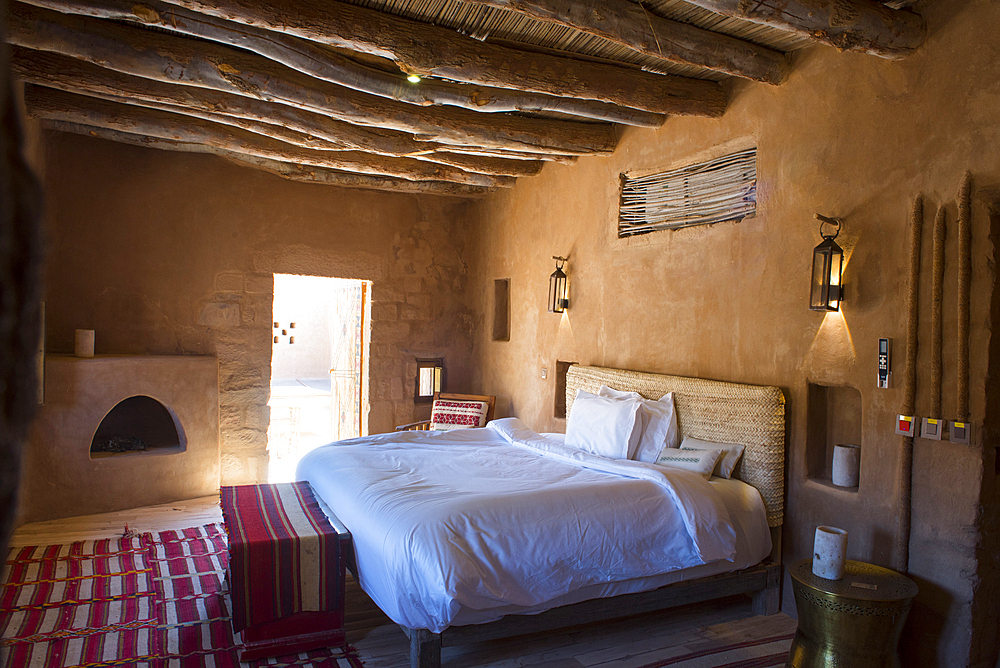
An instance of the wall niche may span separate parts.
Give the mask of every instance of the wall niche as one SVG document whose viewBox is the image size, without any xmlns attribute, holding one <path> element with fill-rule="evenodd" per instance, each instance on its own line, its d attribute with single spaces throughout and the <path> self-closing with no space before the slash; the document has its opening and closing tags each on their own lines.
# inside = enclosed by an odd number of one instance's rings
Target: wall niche
<svg viewBox="0 0 1000 668">
<path fill-rule="evenodd" d="M 808 423 L 806 457 L 808 477 L 822 483 L 832 485 L 834 449 L 837 444 L 849 444 L 862 445 L 862 402 L 861 393 L 855 388 L 843 386 L 829 386 L 810 383 L 808 387 Z M 838 489 L 857 490 L 857 487 L 838 487 Z"/>
</svg>

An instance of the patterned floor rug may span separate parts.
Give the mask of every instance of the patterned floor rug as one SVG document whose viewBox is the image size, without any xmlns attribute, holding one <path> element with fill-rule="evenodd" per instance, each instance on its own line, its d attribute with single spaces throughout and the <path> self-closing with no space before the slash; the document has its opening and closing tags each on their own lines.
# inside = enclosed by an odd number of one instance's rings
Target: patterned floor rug
<svg viewBox="0 0 1000 668">
<path fill-rule="evenodd" d="M 239 664 L 240 643 L 233 636 L 229 613 L 230 603 L 224 574 L 227 562 L 226 538 L 221 523 L 198 528 L 61 545 L 15 548 L 10 551 L 0 582 L 0 666 L 15 668 L 64 668 L 74 666 L 97 667 L 184 668 L 290 666 L 298 668 L 362 668 L 363 664 L 351 647 L 324 650 Z"/>
<path fill-rule="evenodd" d="M 719 645 L 682 654 L 645 665 L 640 668 L 771 668 L 785 665 L 788 658 L 789 650 L 794 633 L 790 633 Z"/>
</svg>

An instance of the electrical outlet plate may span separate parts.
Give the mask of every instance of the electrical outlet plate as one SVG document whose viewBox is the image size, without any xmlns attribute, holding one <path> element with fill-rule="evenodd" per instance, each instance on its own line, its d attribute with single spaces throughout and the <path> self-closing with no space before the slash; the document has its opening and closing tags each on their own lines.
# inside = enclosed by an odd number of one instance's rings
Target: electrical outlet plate
<svg viewBox="0 0 1000 668">
<path fill-rule="evenodd" d="M 971 439 L 972 425 L 968 422 L 951 421 L 949 425 L 949 438 L 950 442 L 960 444 L 971 444 Z"/>
<path fill-rule="evenodd" d="M 913 416 L 898 415 L 897 420 L 895 433 L 902 436 L 913 437 L 915 434 L 915 429 L 917 418 Z"/>
<path fill-rule="evenodd" d="M 921 438 L 936 440 L 941 440 L 945 421 L 939 418 L 923 418 L 921 428 Z"/>
</svg>

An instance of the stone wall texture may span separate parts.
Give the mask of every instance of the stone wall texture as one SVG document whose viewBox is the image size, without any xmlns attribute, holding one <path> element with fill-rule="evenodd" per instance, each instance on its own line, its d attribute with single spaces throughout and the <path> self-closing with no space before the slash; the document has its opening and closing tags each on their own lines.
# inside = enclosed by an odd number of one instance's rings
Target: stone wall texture
<svg viewBox="0 0 1000 668">
<path fill-rule="evenodd" d="M 787 398 L 787 511 L 782 554 L 787 563 L 810 556 L 815 527 L 827 523 L 850 531 L 848 557 L 893 567 L 897 562 L 900 438 L 893 433 L 894 415 L 901 407 L 905 356 L 910 207 L 917 193 L 925 194 L 925 207 L 917 413 L 930 415 L 931 226 L 938 207 L 945 207 L 948 219 L 943 310 L 945 419 L 956 412 L 957 192 L 967 169 L 974 177 L 971 402 L 976 437 L 972 446 L 916 439 L 909 572 L 921 588 L 904 639 L 904 665 L 993 665 L 996 660 L 995 585 L 995 428 L 984 419 L 988 398 L 995 404 L 1000 387 L 986 378 L 996 317 L 990 306 L 996 287 L 994 239 L 988 207 L 1000 182 L 1000 51 L 993 30 L 1000 22 L 1000 4 L 986 0 L 954 3 L 918 3 L 930 29 L 925 45 L 905 61 L 890 61 L 818 46 L 795 53 L 792 75 L 781 87 L 736 83 L 723 119 L 669 118 L 661 129 L 626 129 L 614 154 L 551 167 L 478 205 L 478 235 L 469 297 L 480 306 L 475 353 L 478 386 L 498 395 L 499 415 L 517 415 L 538 431 L 563 430 L 566 422 L 554 417 L 556 360 L 779 386 Z M 622 241 L 616 237 L 620 175 L 663 171 L 754 144 L 758 150 L 757 215 L 741 222 L 654 233 Z M 860 490 L 848 492 L 807 475 L 808 389 L 810 384 L 855 388 L 860 394 L 862 462 Z M 825 315 L 807 310 L 811 251 L 821 241 L 815 212 L 845 220 L 839 241 L 846 251 L 846 300 L 840 314 Z M 553 255 L 569 256 L 570 309 L 561 316 L 544 309 Z M 511 341 L 492 341 L 493 280 L 510 278 Z M 876 389 L 878 338 L 890 337 L 895 345 L 892 389 Z M 785 582 L 784 607 L 794 613 L 791 587 Z"/>
<path fill-rule="evenodd" d="M 412 401 L 416 357 L 445 357 L 451 387 L 460 392 L 467 380 L 471 320 L 463 295 L 468 277 L 464 246 L 468 204 L 460 199 L 408 196 L 294 183 L 208 156 L 192 156 L 142 149 L 59 133 L 44 133 L 49 251 L 46 287 L 48 352 L 72 353 L 74 328 L 95 329 L 97 354 L 217 355 L 219 364 L 221 468 L 223 485 L 267 480 L 267 438 L 274 272 L 372 280 L 368 432 L 379 433 L 424 416 Z"/>
</svg>

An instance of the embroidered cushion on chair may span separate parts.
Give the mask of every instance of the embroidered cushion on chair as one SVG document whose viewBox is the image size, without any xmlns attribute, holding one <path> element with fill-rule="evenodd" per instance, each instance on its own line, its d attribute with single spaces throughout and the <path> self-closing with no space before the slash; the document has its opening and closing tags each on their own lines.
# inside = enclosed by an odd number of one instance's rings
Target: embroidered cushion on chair
<svg viewBox="0 0 1000 668">
<path fill-rule="evenodd" d="M 481 427 L 485 426 L 488 409 L 488 403 L 475 401 L 459 401 L 438 399 L 433 402 L 430 429 L 439 431 Z"/>
</svg>

